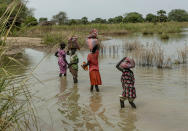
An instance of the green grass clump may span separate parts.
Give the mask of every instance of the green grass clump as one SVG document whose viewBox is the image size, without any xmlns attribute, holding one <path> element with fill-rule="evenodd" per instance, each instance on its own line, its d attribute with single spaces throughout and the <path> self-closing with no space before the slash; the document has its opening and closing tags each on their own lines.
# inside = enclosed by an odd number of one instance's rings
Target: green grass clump
<svg viewBox="0 0 188 131">
<path fill-rule="evenodd" d="M 49 34 L 51 33 L 44 35 L 43 40 L 43 44 L 45 44 L 49 46 L 53 46 L 59 43 L 60 43 L 65 40 L 64 36 L 60 34 L 51 34 L 53 33 Z"/>
<path fill-rule="evenodd" d="M 170 38 L 168 34 L 164 33 L 162 33 L 160 37 L 161 37 L 162 40 L 168 40 Z"/>
</svg>

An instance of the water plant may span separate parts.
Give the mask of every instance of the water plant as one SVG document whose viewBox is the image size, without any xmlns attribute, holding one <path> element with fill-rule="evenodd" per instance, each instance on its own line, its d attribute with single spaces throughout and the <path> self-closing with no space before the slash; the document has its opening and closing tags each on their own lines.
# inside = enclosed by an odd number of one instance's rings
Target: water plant
<svg viewBox="0 0 188 131">
<path fill-rule="evenodd" d="M 183 64 L 187 62 L 187 53 L 188 48 L 187 46 L 184 48 L 176 51 L 178 52 L 176 58 L 177 56 L 178 60 L 177 59 L 173 59 L 170 57 L 166 56 L 164 51 L 162 47 L 156 44 L 146 45 L 146 46 L 139 44 L 141 43 L 136 42 L 128 43 L 126 41 L 125 46 L 125 50 L 129 51 L 130 53 L 129 55 L 133 57 L 136 61 L 137 65 L 144 66 L 153 66 L 159 68 L 172 68 L 173 64 Z"/>
<path fill-rule="evenodd" d="M 125 47 L 124 48 L 129 51 L 131 51 L 136 50 L 141 48 L 143 46 L 139 43 L 137 42 L 139 41 L 135 41 L 133 42 L 127 42 L 125 43 Z"/>
<path fill-rule="evenodd" d="M 188 50 L 188 46 L 185 46 L 184 48 L 177 51 L 178 53 L 178 58 L 180 61 L 180 63 L 185 64 L 187 62 Z"/>
<path fill-rule="evenodd" d="M 170 38 L 168 34 L 164 33 L 161 34 L 161 39 L 166 40 L 168 40 Z"/>
</svg>

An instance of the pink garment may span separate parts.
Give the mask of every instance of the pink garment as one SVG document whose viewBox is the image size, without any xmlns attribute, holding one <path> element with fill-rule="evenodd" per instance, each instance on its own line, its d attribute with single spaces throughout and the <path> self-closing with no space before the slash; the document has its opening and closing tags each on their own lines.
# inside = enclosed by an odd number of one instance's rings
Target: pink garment
<svg viewBox="0 0 188 131">
<path fill-rule="evenodd" d="M 99 71 L 99 67 L 98 62 L 99 51 L 97 50 L 94 54 L 92 53 L 88 54 L 87 61 L 88 59 L 89 65 L 89 70 L 90 72 L 94 70 L 95 70 Z"/>
<path fill-rule="evenodd" d="M 60 70 L 61 75 L 62 74 L 66 74 L 67 68 L 67 64 L 65 60 L 64 60 L 66 57 L 66 52 L 64 50 L 58 49 L 58 63 Z"/>
<path fill-rule="evenodd" d="M 88 38 L 87 41 L 88 46 L 90 50 L 92 50 L 94 46 L 98 44 L 98 39 Z"/>
</svg>

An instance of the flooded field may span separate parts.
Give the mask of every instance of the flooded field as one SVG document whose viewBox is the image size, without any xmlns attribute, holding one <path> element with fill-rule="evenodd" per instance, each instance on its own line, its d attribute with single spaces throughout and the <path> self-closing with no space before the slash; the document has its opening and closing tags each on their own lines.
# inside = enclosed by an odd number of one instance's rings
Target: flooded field
<svg viewBox="0 0 188 131">
<path fill-rule="evenodd" d="M 100 92 L 98 93 L 89 91 L 90 84 L 89 83 L 89 72 L 84 71 L 79 65 L 79 84 L 74 84 L 70 73 L 68 71 L 68 76 L 60 78 L 58 76 L 59 70 L 56 57 L 52 54 L 31 49 L 25 49 L 24 57 L 28 59 L 27 65 L 25 69 L 21 69 L 16 80 L 20 80 L 29 74 L 31 69 L 35 68 L 33 75 L 28 83 L 29 86 L 33 95 L 33 101 L 38 112 L 40 127 L 42 131 L 50 131 L 75 130 L 112 131 L 120 131 L 118 130 L 127 131 L 184 131 L 188 130 L 187 124 L 188 120 L 188 65 L 184 64 L 177 66 L 172 69 L 158 69 L 154 67 L 142 67 L 138 66 L 133 70 L 135 74 L 136 82 L 137 97 L 134 103 L 137 105 L 137 109 L 132 109 L 128 102 L 125 103 L 126 108 L 120 110 L 119 97 L 122 88 L 120 80 L 121 74 L 115 67 L 116 63 L 124 56 L 126 55 L 126 51 L 121 47 L 124 40 L 134 40 L 137 38 L 142 44 L 147 43 L 147 41 L 155 42 L 161 44 L 163 43 L 156 37 L 145 37 L 136 36 L 132 37 L 116 38 L 102 42 L 106 48 L 106 52 L 100 55 L 100 71 L 103 83 L 100 87 Z M 177 48 L 176 43 L 181 47 L 187 44 L 188 36 L 182 38 L 178 37 L 175 42 L 171 39 L 168 41 L 164 42 L 164 46 L 173 47 L 169 54 L 175 49 Z M 88 51 L 82 51 L 78 53 L 80 64 L 87 59 Z M 111 49 L 107 46 L 116 46 L 116 49 Z"/>
</svg>

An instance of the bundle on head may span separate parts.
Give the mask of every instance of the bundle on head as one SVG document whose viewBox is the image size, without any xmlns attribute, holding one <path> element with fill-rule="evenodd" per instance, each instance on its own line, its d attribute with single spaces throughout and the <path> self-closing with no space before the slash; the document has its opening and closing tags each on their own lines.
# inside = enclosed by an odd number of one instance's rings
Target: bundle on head
<svg viewBox="0 0 188 131">
<path fill-rule="evenodd" d="M 88 37 L 89 39 L 94 38 L 92 39 L 97 39 L 98 33 L 99 32 L 95 29 L 93 29 L 90 33 Z"/>
<path fill-rule="evenodd" d="M 80 49 L 80 48 L 77 41 L 78 39 L 79 38 L 75 36 L 71 36 L 73 37 L 69 38 L 68 43 L 68 49 L 71 50 L 73 48 L 81 50 Z"/>
<path fill-rule="evenodd" d="M 98 33 L 96 29 L 93 29 L 90 33 L 90 34 L 87 39 L 87 44 L 90 50 L 92 50 L 95 46 L 99 44 L 98 39 L 97 37 Z"/>
<path fill-rule="evenodd" d="M 126 57 L 122 63 L 121 62 L 120 67 L 125 69 L 126 68 L 134 68 L 135 66 L 135 61 L 133 59 Z"/>
</svg>

